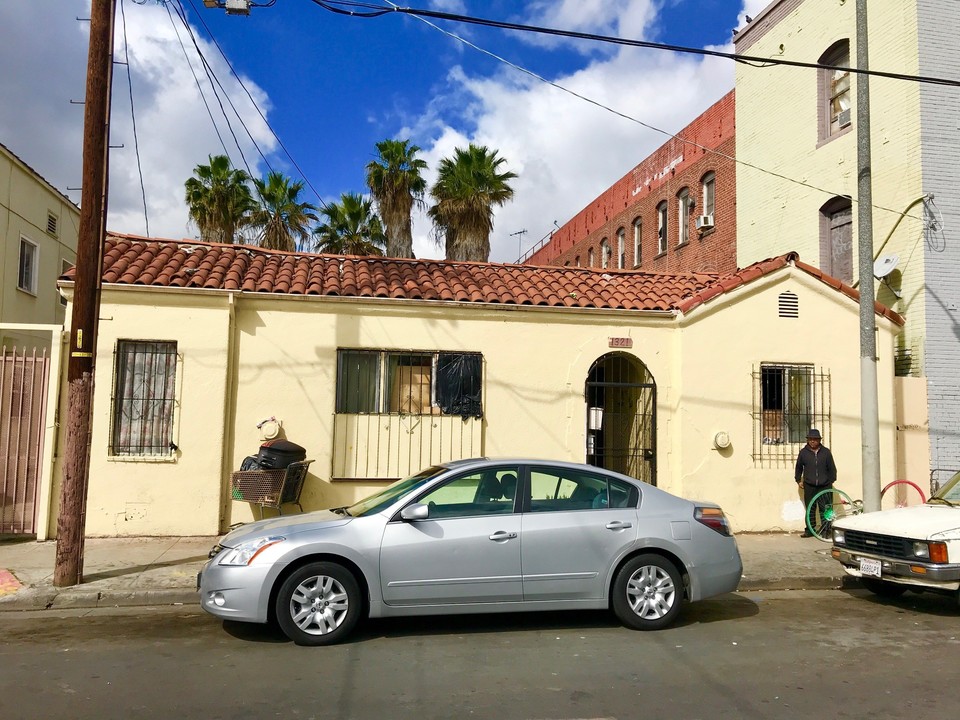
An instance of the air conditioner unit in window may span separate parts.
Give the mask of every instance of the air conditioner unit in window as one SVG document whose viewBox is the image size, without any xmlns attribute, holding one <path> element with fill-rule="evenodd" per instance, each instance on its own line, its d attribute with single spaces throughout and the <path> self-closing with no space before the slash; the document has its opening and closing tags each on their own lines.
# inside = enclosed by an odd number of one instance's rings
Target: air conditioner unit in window
<svg viewBox="0 0 960 720">
<path fill-rule="evenodd" d="M 713 215 L 704 215 L 696 217 L 696 226 L 697 230 L 708 230 L 714 228 L 714 220 Z"/>
<path fill-rule="evenodd" d="M 841 128 L 851 125 L 851 113 L 850 109 L 846 109 L 841 111 L 838 116 L 838 123 Z"/>
</svg>

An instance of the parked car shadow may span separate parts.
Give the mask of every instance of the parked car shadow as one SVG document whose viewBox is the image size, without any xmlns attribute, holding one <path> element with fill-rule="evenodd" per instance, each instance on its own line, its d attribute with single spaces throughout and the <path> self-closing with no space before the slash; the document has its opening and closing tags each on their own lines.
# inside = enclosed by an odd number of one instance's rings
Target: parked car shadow
<svg viewBox="0 0 960 720">
<path fill-rule="evenodd" d="M 908 591 L 899 597 L 891 598 L 884 598 L 874 594 L 858 585 L 845 586 L 841 588 L 841 592 L 878 606 L 887 606 L 899 612 L 914 611 L 937 617 L 960 617 L 960 605 L 957 601 L 957 597 L 933 592 L 920 592 Z"/>
<path fill-rule="evenodd" d="M 275 623 L 264 623 L 266 624 L 240 622 L 228 620 L 222 621 L 223 630 L 234 638 L 247 642 L 271 644 L 292 644 L 291 640 L 287 638 Z"/>
</svg>

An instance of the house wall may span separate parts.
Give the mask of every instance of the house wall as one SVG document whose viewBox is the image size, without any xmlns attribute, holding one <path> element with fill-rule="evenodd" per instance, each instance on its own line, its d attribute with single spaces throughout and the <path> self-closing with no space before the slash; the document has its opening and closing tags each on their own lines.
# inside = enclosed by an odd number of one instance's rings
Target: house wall
<svg viewBox="0 0 960 720">
<path fill-rule="evenodd" d="M 751 459 L 751 370 L 762 361 L 809 362 L 826 367 L 833 379 L 831 443 L 841 469 L 841 486 L 859 497 L 859 396 L 854 382 L 859 365 L 856 303 L 803 273 L 791 268 L 693 310 L 682 322 L 666 314 L 428 303 L 124 288 L 104 291 L 98 348 L 86 530 L 89 536 L 206 535 L 257 517 L 259 509 L 230 497 L 229 475 L 262 442 L 255 424 L 272 415 L 281 421 L 286 438 L 304 446 L 313 462 L 301 501 L 307 510 L 350 503 L 383 486 L 389 480 L 332 481 L 337 348 L 478 351 L 484 355 L 483 442 L 481 453 L 489 457 L 528 456 L 584 461 L 587 417 L 583 386 L 594 361 L 612 351 L 610 338 L 632 338 L 633 348 L 617 348 L 645 364 L 657 385 L 657 483 L 669 492 L 721 502 L 740 530 L 800 529 L 803 512 L 792 481 L 792 466 L 764 467 Z M 115 346 L 119 339 L 176 340 L 179 355 L 174 457 L 161 459 L 121 459 L 108 457 Z M 892 327 L 881 318 L 880 399 L 883 467 L 893 467 Z M 784 288 L 798 293 L 803 314 L 800 322 L 775 318 L 777 295 Z M 832 319 L 818 327 L 823 343 L 798 353 L 797 333 L 807 317 Z M 711 437 L 722 428 L 734 439 L 730 452 L 712 450 Z M 59 486 L 50 491 L 49 525 L 55 527 Z"/>
<path fill-rule="evenodd" d="M 787 459 L 773 460 L 764 455 L 770 446 L 755 444 L 754 414 L 759 410 L 753 375 L 763 363 L 805 363 L 829 374 L 829 424 L 823 429 L 825 443 L 833 452 L 839 471 L 837 486 L 855 498 L 863 498 L 862 475 L 859 368 L 860 358 L 857 305 L 799 270 L 762 279 L 689 313 L 678 336 L 679 386 L 667 414 L 676 420 L 672 435 L 678 456 L 676 486 L 685 497 L 718 501 L 730 517 L 735 531 L 799 530 L 804 527 L 802 493 L 793 482 L 795 457 L 802 444 L 784 446 Z M 880 423 L 881 483 L 895 479 L 896 438 L 893 365 L 893 340 L 898 327 L 878 315 L 878 396 Z M 799 318 L 779 318 L 778 295 L 786 290 L 799 297 Z M 717 449 L 712 441 L 719 430 L 727 432 L 732 443 L 725 449 Z"/>
<path fill-rule="evenodd" d="M 56 289 L 56 281 L 62 271 L 62 260 L 75 264 L 79 218 L 79 209 L 6 149 L 0 145 L 0 323 L 63 324 L 65 308 Z M 32 294 L 18 288 L 18 278 L 21 236 L 38 246 L 37 293 Z M 49 348 L 49 333 L 2 331 L 0 335 L 0 344 Z M 47 232 L 48 212 L 57 216 L 58 230 L 54 236 Z"/>
<path fill-rule="evenodd" d="M 529 264 L 563 266 L 589 266 L 589 251 L 594 250 L 594 267 L 601 267 L 601 241 L 607 239 L 612 251 L 611 268 L 616 268 L 617 232 L 620 227 L 625 230 L 626 268 L 638 268 L 660 272 L 732 272 L 736 270 L 736 142 L 734 93 L 730 92 L 614 184 L 555 232 L 548 243 L 526 260 Z M 695 227 L 696 216 L 704 214 L 700 181 L 709 172 L 715 172 L 715 199 L 714 228 L 700 234 Z M 689 242 L 678 247 L 678 192 L 686 187 L 697 204 L 690 212 L 688 227 Z M 667 252 L 658 254 L 657 207 L 664 200 L 668 206 Z M 642 221 L 641 253 L 639 259 L 634 252 L 633 223 L 638 216 Z"/>
</svg>

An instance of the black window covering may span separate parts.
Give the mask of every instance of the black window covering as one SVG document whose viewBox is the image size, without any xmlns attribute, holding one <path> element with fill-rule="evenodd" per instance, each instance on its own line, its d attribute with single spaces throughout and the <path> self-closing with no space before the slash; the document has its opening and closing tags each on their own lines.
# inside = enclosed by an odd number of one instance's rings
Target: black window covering
<svg viewBox="0 0 960 720">
<path fill-rule="evenodd" d="M 482 358 L 479 353 L 462 353 L 440 352 L 437 359 L 436 378 L 436 399 L 443 414 L 458 415 L 464 418 L 482 418 L 481 390 Z"/>
</svg>

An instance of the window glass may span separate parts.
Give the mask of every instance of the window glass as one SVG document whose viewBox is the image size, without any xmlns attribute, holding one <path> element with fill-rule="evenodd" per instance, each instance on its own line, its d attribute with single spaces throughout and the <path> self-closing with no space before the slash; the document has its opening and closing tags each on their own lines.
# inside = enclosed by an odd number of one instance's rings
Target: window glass
<svg viewBox="0 0 960 720">
<path fill-rule="evenodd" d="M 531 496 L 530 505 L 531 512 L 571 511 L 636 506 L 638 495 L 637 489 L 628 483 L 612 480 L 581 471 L 556 468 L 531 468 L 530 477 Z"/>
<path fill-rule="evenodd" d="M 625 248 L 625 232 L 622 227 L 617 230 L 617 269 L 624 269 L 626 263 Z"/>
<path fill-rule="evenodd" d="M 660 203 L 657 208 L 658 226 L 658 254 L 662 254 L 666 252 L 667 248 L 667 202 Z"/>
<path fill-rule="evenodd" d="M 38 248 L 35 244 L 21 237 L 20 243 L 19 260 L 18 283 L 19 288 L 36 295 L 36 281 Z"/>
<path fill-rule="evenodd" d="M 379 412 L 378 391 L 380 368 L 380 353 L 376 351 L 341 350 L 338 354 L 339 361 L 337 387 L 337 413 L 375 413 Z"/>
<path fill-rule="evenodd" d="M 765 444 L 798 443 L 804 441 L 807 429 L 814 426 L 812 407 L 814 376 L 813 366 L 787 366 L 765 365 L 761 367 L 761 402 L 764 419 L 764 440 Z"/>
<path fill-rule="evenodd" d="M 687 243 L 689 239 L 689 219 L 690 211 L 689 192 L 685 187 L 678 195 L 678 245 L 683 245 Z"/>
<path fill-rule="evenodd" d="M 517 470 L 514 466 L 496 469 L 486 469 L 458 477 L 450 481 L 418 498 L 417 502 L 425 504 L 429 507 L 429 517 L 437 519 L 513 513 L 517 483 Z"/>
<path fill-rule="evenodd" d="M 848 39 L 842 39 L 829 48 L 819 59 L 820 64 L 833 67 L 834 69 L 823 68 L 818 72 L 819 112 L 819 134 L 821 141 L 839 133 L 851 124 L 851 108 L 852 98 L 851 77 L 848 69 L 850 64 L 850 44 Z"/>
<path fill-rule="evenodd" d="M 634 264 L 636 266 L 640 265 L 642 260 L 641 248 L 642 223 L 640 218 L 636 218 L 633 222 Z"/>
<path fill-rule="evenodd" d="M 431 409 L 432 369 L 432 355 L 419 353 L 386 353 L 386 377 L 388 404 L 387 411 L 391 413 L 410 414 L 429 414 Z"/>
<path fill-rule="evenodd" d="M 601 267 L 605 269 L 609 267 L 610 253 L 610 249 L 608 241 L 605 237 L 601 242 L 600 246 L 601 256 Z"/>
<path fill-rule="evenodd" d="M 177 348 L 176 342 L 134 341 L 123 340 L 118 343 L 115 362 L 115 394 L 113 400 L 113 427 L 111 447 L 111 455 L 168 455 L 172 454 Z"/>
<path fill-rule="evenodd" d="M 703 215 L 714 216 L 715 210 L 715 173 L 709 173 L 703 177 L 702 186 Z"/>
</svg>

